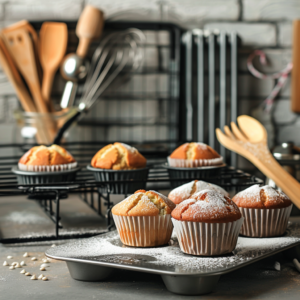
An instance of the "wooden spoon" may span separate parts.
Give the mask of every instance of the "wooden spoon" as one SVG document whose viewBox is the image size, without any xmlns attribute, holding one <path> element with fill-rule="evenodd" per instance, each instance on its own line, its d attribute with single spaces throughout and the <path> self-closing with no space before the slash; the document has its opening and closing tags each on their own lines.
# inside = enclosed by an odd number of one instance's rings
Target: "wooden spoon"
<svg viewBox="0 0 300 300">
<path fill-rule="evenodd" d="M 270 152 L 267 143 L 267 132 L 263 125 L 255 119 L 249 116 L 243 115 L 238 117 L 237 122 L 238 120 L 239 129 L 233 122 L 231 123 L 232 129 L 232 133 L 228 126 L 224 127 L 225 135 L 218 127 L 216 130 L 216 134 L 219 141 L 226 148 L 237 153 L 251 161 L 260 171 L 275 182 L 292 201 L 300 209 L 300 183 L 286 171 L 283 168 L 276 160 Z"/>
<path fill-rule="evenodd" d="M 50 99 L 52 85 L 55 74 L 65 54 L 67 47 L 68 35 L 68 31 L 66 23 L 44 22 L 41 28 L 40 33 L 40 51 L 39 55 L 41 64 L 43 69 L 42 95 L 47 104 L 49 109 L 53 111 L 52 106 Z"/>
<path fill-rule="evenodd" d="M 87 5 L 81 14 L 76 27 L 76 34 L 79 39 L 79 43 L 76 52 L 77 55 L 81 57 L 85 57 L 87 53 L 90 44 L 92 40 L 99 38 L 102 33 L 104 22 L 103 12 L 100 10 L 90 5 Z"/>
</svg>

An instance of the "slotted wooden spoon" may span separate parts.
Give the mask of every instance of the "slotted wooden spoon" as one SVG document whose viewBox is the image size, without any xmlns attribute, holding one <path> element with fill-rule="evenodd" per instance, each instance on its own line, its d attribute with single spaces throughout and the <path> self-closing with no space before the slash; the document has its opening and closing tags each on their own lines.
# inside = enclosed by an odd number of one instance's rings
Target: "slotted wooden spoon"
<svg viewBox="0 0 300 300">
<path fill-rule="evenodd" d="M 224 128 L 225 135 L 218 127 L 216 130 L 216 134 L 219 141 L 226 148 L 237 153 L 250 161 L 264 174 L 275 182 L 292 201 L 300 209 L 300 183 L 286 171 L 281 166 L 275 159 L 269 150 L 267 144 L 267 132 L 263 125 L 255 119 L 249 116 L 243 115 L 237 118 L 239 129 L 234 122 L 231 122 L 231 131 L 227 125 Z"/>
<path fill-rule="evenodd" d="M 39 36 L 40 36 L 40 60 L 43 70 L 42 91 L 42 95 L 47 104 L 48 108 L 52 111 L 54 111 L 52 103 L 50 99 L 52 85 L 55 74 L 65 54 L 67 47 L 68 35 L 68 31 L 66 23 L 50 22 L 44 22 L 41 28 Z"/>
</svg>

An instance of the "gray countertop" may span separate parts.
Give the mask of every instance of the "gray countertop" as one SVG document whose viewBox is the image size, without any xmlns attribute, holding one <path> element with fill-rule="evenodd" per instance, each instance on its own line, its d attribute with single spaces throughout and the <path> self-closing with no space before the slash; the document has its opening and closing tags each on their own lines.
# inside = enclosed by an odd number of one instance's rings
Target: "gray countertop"
<svg viewBox="0 0 300 300">
<path fill-rule="evenodd" d="M 281 253 L 228 274 L 222 276 L 215 289 L 211 294 L 200 296 L 183 296 L 170 293 L 166 288 L 160 276 L 151 274 L 122 270 L 118 270 L 109 280 L 102 282 L 82 282 L 73 280 L 70 276 L 65 262 L 51 260 L 48 270 L 43 272 L 39 270 L 44 253 L 53 243 L 46 244 L 38 243 L 22 245 L 8 245 L 0 244 L 0 300 L 5 299 L 40 299 L 120 299 L 124 300 L 137 299 L 211 299 L 300 299 L 300 274 L 294 266 L 291 260 Z M 0 212 L 0 227 L 2 236 L 17 235 L 22 228 L 29 233 L 41 230 L 48 232 L 53 231 L 53 224 L 42 221 L 43 212 L 30 200 L 25 203 L 23 199 L 9 198 L 3 200 Z M 66 226 L 70 228 L 76 228 L 73 226 L 83 226 L 75 222 L 83 219 L 93 229 L 99 218 L 74 198 L 62 202 L 62 216 Z M 28 264 L 24 268 L 32 274 L 38 275 L 42 273 L 48 275 L 49 281 L 33 280 L 20 273 L 21 269 L 10 270 L 2 265 L 5 260 L 10 263 L 24 261 Z M 275 271 L 274 264 L 277 260 L 281 265 L 281 271 Z M 30 258 L 22 258 L 25 252 L 30 254 Z M 33 256 L 37 257 L 39 261 L 30 261 Z M 7 259 L 8 254 L 14 257 L 11 259 Z M 292 219 L 300 222 L 300 217 Z M 21 218 L 26 215 L 26 222 Z M 74 215 L 80 210 L 80 215 Z M 99 221 L 98 227 L 103 225 Z M 14 209 L 12 214 L 11 204 Z"/>
<path fill-rule="evenodd" d="M 0 245 L 0 299 L 20 299 L 24 300 L 31 299 L 120 299 L 124 300 L 131 299 L 172 299 L 199 298 L 200 296 L 183 296 L 170 293 L 165 287 L 160 276 L 151 274 L 121 270 L 117 271 L 110 279 L 104 282 L 82 282 L 73 280 L 70 276 L 65 262 L 51 260 L 46 272 L 39 271 L 39 267 L 44 257 L 44 252 L 50 245 L 35 244 L 23 246 L 14 246 Z M 291 260 L 281 253 L 231 273 L 222 276 L 213 293 L 201 296 L 201 299 L 299 299 L 300 291 L 300 274 L 295 268 Z M 15 261 L 19 262 L 23 260 L 26 262 L 25 270 L 37 275 L 42 273 L 48 275 L 49 281 L 32 280 L 19 272 L 23 269 L 10 269 L 1 265 L 5 260 L 11 263 Z M 275 271 L 274 266 L 275 260 L 281 263 L 281 271 Z M 31 257 L 23 258 L 23 252 L 28 252 Z M 37 257 L 39 261 L 30 261 L 33 256 Z M 14 257 L 11 259 L 7 259 L 8 254 Z"/>
</svg>

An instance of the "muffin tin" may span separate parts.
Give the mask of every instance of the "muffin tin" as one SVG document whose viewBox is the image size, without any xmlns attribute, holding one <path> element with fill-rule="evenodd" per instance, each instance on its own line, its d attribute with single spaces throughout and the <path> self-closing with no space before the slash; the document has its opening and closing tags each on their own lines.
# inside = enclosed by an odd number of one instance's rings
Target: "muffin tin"
<svg viewBox="0 0 300 300">
<path fill-rule="evenodd" d="M 56 183 L 61 182 L 70 182 L 74 181 L 76 177 L 76 173 L 82 168 L 78 167 L 68 170 L 52 172 L 41 172 L 25 171 L 21 170 L 17 167 L 13 167 L 12 172 L 17 175 L 17 180 L 19 185 L 20 184 L 26 185 L 33 184 Z"/>
<path fill-rule="evenodd" d="M 291 258 L 299 257 L 300 251 L 300 224 L 294 223 L 290 223 L 286 232 L 282 237 L 270 238 L 253 238 L 239 237 L 236 249 L 231 254 L 217 257 L 203 257 L 188 255 L 181 252 L 178 243 L 177 238 L 173 235 L 168 245 L 163 247 L 149 248 L 136 248 L 124 246 L 120 241 L 117 231 L 109 232 L 109 233 L 86 239 L 79 240 L 49 249 L 45 253 L 48 257 L 59 260 L 66 261 L 71 277 L 77 280 L 86 281 L 101 281 L 106 279 L 113 274 L 116 269 L 125 269 L 133 271 L 147 272 L 161 275 L 164 282 L 168 290 L 174 293 L 188 295 L 196 295 L 205 294 L 211 292 L 216 285 L 221 275 L 228 273 L 277 253 L 294 247 L 294 252 Z"/>
<path fill-rule="evenodd" d="M 191 179 L 191 180 L 196 178 L 199 180 L 206 180 L 206 182 L 209 177 L 212 177 L 218 175 L 226 166 L 226 164 L 224 164 L 216 166 L 206 166 L 194 168 L 185 168 L 173 167 L 169 166 L 167 163 L 162 167 L 166 169 L 167 169 L 170 179 L 179 179 L 170 182 L 172 188 L 175 188 L 183 184 L 187 183 L 187 179 Z M 184 180 L 179 180 L 182 179 Z"/>
<path fill-rule="evenodd" d="M 111 194 L 122 194 L 126 195 L 131 194 L 140 189 L 146 189 L 146 185 L 149 171 L 148 167 L 140 169 L 128 170 L 116 170 L 95 168 L 88 164 L 87 169 L 93 172 L 95 180 L 100 182 L 105 181 L 112 181 L 106 184 L 107 191 Z M 120 181 L 127 181 L 132 179 L 132 183 L 124 182 Z M 146 180 L 143 182 L 137 180 L 142 180 Z"/>
</svg>

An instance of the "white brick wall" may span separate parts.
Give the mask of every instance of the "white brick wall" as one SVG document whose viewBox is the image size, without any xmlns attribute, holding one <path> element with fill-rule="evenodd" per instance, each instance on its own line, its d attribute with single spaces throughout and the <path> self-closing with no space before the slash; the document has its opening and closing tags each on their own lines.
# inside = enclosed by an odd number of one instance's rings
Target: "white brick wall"
<svg viewBox="0 0 300 300">
<path fill-rule="evenodd" d="M 246 65 L 247 58 L 254 48 L 264 48 L 268 61 L 268 66 L 260 66 L 257 60 L 253 64 L 263 72 L 274 72 L 283 68 L 291 60 L 292 48 L 292 20 L 300 17 L 300 0 L 159 0 L 21 0 L 0 0 L 0 28 L 21 19 L 38 20 L 46 20 L 53 19 L 66 20 L 77 19 L 85 3 L 92 4 L 104 9 L 107 17 L 113 19 L 159 20 L 162 18 L 167 21 L 176 22 L 188 28 L 196 27 L 211 29 L 218 28 L 222 30 L 238 32 L 242 39 L 243 46 L 239 53 L 239 100 L 239 113 L 248 114 L 269 94 L 274 85 L 274 80 L 260 80 L 253 77 L 248 71 Z M 298 116 L 290 111 L 290 78 L 287 84 L 281 92 L 274 108 L 273 117 L 277 132 L 277 142 L 294 139 L 300 146 L 300 138 L 298 134 L 300 127 L 300 120 Z M 18 131 L 14 126 L 11 118 L 12 110 L 16 108 L 15 92 L 0 69 L 0 111 L 1 133 L 2 142 L 12 142 L 19 138 Z M 70 132 L 70 138 L 76 140 L 83 139 L 87 140 L 96 139 L 102 140 L 106 137 L 103 128 L 88 132 L 87 127 L 76 126 Z M 158 137 L 152 126 L 141 129 L 135 128 L 134 135 L 139 138 L 144 136 L 158 138 L 162 138 L 166 129 L 162 127 Z M 149 117 L 156 118 L 157 107 L 148 101 L 143 104 L 137 104 L 136 109 L 140 111 L 145 104 Z M 133 85 L 142 89 L 142 78 L 134 77 L 123 86 L 124 91 L 131 89 Z M 162 92 L 166 87 L 166 83 L 163 77 L 157 78 L 153 77 L 144 89 L 151 91 L 155 83 L 160 81 Z M 92 113 L 98 116 L 104 117 L 107 110 L 107 104 L 101 102 Z M 157 53 L 156 49 L 149 49 L 146 55 L 150 66 L 156 59 Z M 55 89 L 58 94 L 63 90 L 64 82 L 55 79 Z M 123 132 L 125 138 L 134 134 L 124 127 Z M 166 42 L 166 35 L 158 37 L 162 44 Z M 116 128 L 111 128 L 109 134 L 113 137 L 116 133 Z M 129 116 L 131 112 L 122 106 L 123 113 Z M 156 42 L 157 36 L 152 35 Z M 115 105 L 111 103 L 111 110 Z M 147 36 L 150 42 L 151 36 Z"/>
<path fill-rule="evenodd" d="M 223 23 L 218 22 L 214 23 L 209 23 L 205 24 L 204 28 L 212 30 L 216 28 L 229 32 L 235 31 L 241 36 L 243 45 L 248 46 L 265 46 L 263 47 L 270 46 L 276 46 L 276 28 L 274 24 L 256 23 L 249 23 L 237 22 L 233 23 L 221 22 Z"/>
<path fill-rule="evenodd" d="M 242 0 L 243 6 L 243 19 L 247 21 L 249 20 L 253 21 L 264 20 L 272 20 L 276 21 L 281 20 L 291 20 L 295 19 L 300 18 L 300 0 Z"/>
</svg>

